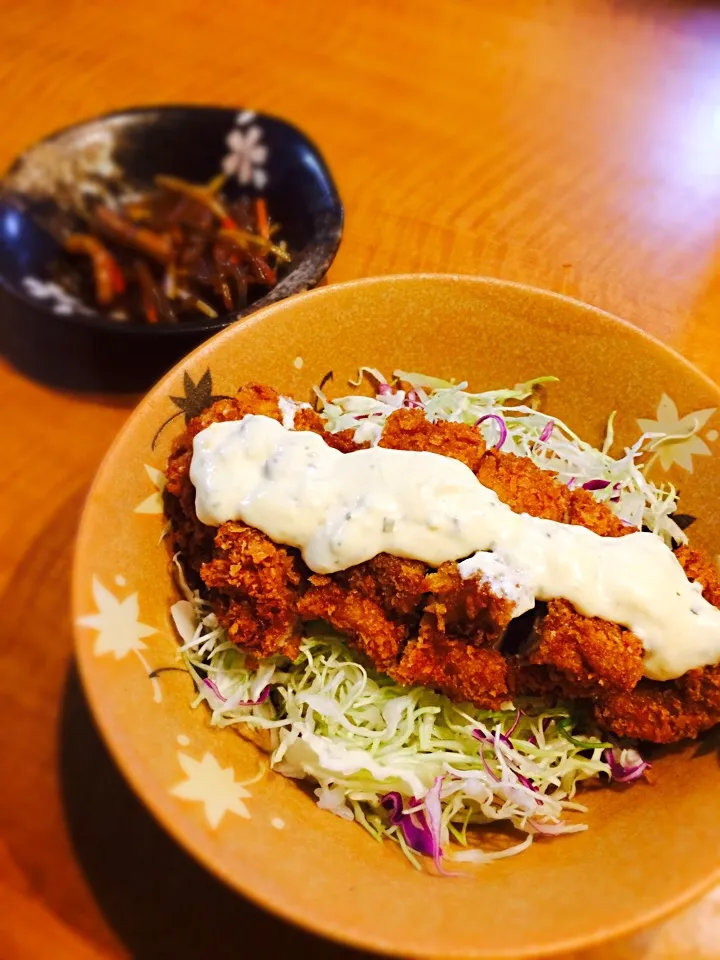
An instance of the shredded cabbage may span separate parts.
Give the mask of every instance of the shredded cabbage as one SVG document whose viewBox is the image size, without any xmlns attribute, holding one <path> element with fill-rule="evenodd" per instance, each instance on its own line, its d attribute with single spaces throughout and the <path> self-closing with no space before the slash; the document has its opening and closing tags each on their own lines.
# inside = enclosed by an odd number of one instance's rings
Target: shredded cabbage
<svg viewBox="0 0 720 960">
<path fill-rule="evenodd" d="M 415 866 L 420 865 L 397 824 L 391 823 L 381 798 L 395 790 L 405 799 L 425 797 L 437 778 L 441 778 L 441 844 L 449 860 L 484 862 L 522 851 L 538 833 L 572 833 L 587 828 L 580 822 L 568 822 L 566 815 L 587 809 L 574 799 L 579 782 L 612 772 L 603 752 L 611 745 L 576 732 L 572 708 L 539 706 L 527 699 L 492 712 L 456 703 L 423 687 L 402 687 L 376 671 L 356 653 L 349 651 L 340 637 L 321 624 L 307 630 L 295 662 L 278 656 L 250 664 L 245 654 L 228 639 L 206 601 L 188 591 L 189 600 L 179 601 L 171 610 L 183 643 L 179 651 L 198 688 L 193 707 L 206 702 L 214 726 L 232 725 L 263 733 L 273 769 L 289 777 L 314 781 L 318 806 L 348 820 L 355 820 L 378 839 L 395 839 Z M 473 844 L 469 827 L 503 821 L 525 836 L 503 849 L 485 850 Z M 251 707 L 234 705 L 258 699 L 268 685 L 272 692 L 264 702 Z"/>
<path fill-rule="evenodd" d="M 576 732 L 572 708 L 539 706 L 527 698 L 496 711 L 479 710 L 467 704 L 457 704 L 423 687 L 402 687 L 376 671 L 347 648 L 340 637 L 320 623 L 303 638 L 297 660 L 275 657 L 250 665 L 243 651 L 229 641 L 207 602 L 189 591 L 171 610 L 183 643 L 179 650 L 198 690 L 193 706 L 208 704 L 212 725 L 245 727 L 244 732 L 264 734 L 263 745 L 270 752 L 272 768 L 288 777 L 314 781 L 318 806 L 344 819 L 356 821 L 375 837 L 396 840 L 415 867 L 420 865 L 398 825 L 390 821 L 381 799 L 394 790 L 407 799 L 424 798 L 440 777 L 440 844 L 448 859 L 481 863 L 522 852 L 537 834 L 573 833 L 587 828 L 584 823 L 567 821 L 566 815 L 587 809 L 573 799 L 579 782 L 612 772 L 604 754 L 611 745 Z M 486 850 L 474 844 L 470 827 L 504 821 L 525 836 L 502 849 Z M 269 685 L 272 696 L 254 706 L 236 706 L 259 698 Z"/>
<path fill-rule="evenodd" d="M 458 703 L 421 686 L 402 687 L 381 673 L 323 624 L 308 625 L 295 662 L 279 657 L 251 661 L 226 635 L 207 601 L 188 588 L 176 557 L 178 580 L 185 597 L 171 608 L 182 643 L 180 653 L 198 688 L 194 706 L 207 704 L 213 726 L 235 726 L 270 752 L 272 768 L 286 776 L 315 782 L 318 806 L 342 818 L 360 823 L 374 838 L 395 840 L 415 867 L 421 867 L 416 851 L 435 843 L 436 859 L 481 863 L 524 851 L 537 835 L 569 833 L 587 829 L 572 816 L 587 809 L 575 799 L 578 784 L 603 774 L 625 781 L 641 775 L 647 767 L 633 750 L 631 760 L 616 757 L 617 747 L 586 735 L 587 726 L 572 704 L 549 707 L 526 697 L 493 712 Z M 535 409 L 537 389 L 556 378 L 543 377 L 509 389 L 469 394 L 465 385 L 398 370 L 392 387 L 378 370 L 365 367 L 359 371 L 378 385 L 375 397 L 352 395 L 331 400 L 315 389 L 324 405 L 321 414 L 332 432 L 352 428 L 358 441 L 378 442 L 386 418 L 402 405 L 423 409 L 427 418 L 472 424 L 491 414 L 479 427 L 490 446 L 499 440 L 498 417 L 508 430 L 501 449 L 528 458 L 572 486 L 584 485 L 628 524 L 644 525 L 664 539 L 685 542 L 685 535 L 671 518 L 678 497 L 674 488 L 649 482 L 639 461 L 659 435 L 644 434 L 618 458 L 611 456 L 614 414 L 609 417 L 605 442 L 601 451 L 581 440 L 566 424 Z M 515 828 L 515 840 L 498 849 L 483 849 L 472 827 L 495 823 Z M 438 833 L 413 850 L 408 841 L 424 824 Z"/>
</svg>

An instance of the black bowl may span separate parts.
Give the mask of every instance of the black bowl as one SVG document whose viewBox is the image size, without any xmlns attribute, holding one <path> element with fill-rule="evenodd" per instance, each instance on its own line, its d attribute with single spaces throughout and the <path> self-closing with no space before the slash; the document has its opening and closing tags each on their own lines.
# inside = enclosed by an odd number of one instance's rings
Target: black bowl
<svg viewBox="0 0 720 960">
<path fill-rule="evenodd" d="M 12 164 L 0 191 L 0 349 L 17 368 L 56 387 L 106 391 L 142 391 L 205 338 L 261 307 L 319 284 L 337 252 L 342 232 L 343 209 L 331 175 L 318 149 L 294 126 L 270 116 L 226 108 L 181 106 L 142 107 L 113 113 L 59 131 L 29 149 Z M 99 314 L 89 305 L 47 294 L 51 265 L 62 252 L 57 242 L 14 197 L 19 171 L 36 169 L 39 156 L 46 164 L 50 148 L 50 169 L 57 173 L 56 147 L 68 158 L 68 177 L 78 174 L 71 164 L 84 157 L 82 174 L 100 172 L 109 159 L 122 170 L 124 180 L 147 188 L 158 173 L 174 175 L 193 182 L 207 182 L 229 163 L 239 191 L 262 192 L 293 257 L 290 266 L 276 286 L 241 312 L 224 315 L 212 320 L 150 325 L 138 321 L 118 322 Z"/>
</svg>

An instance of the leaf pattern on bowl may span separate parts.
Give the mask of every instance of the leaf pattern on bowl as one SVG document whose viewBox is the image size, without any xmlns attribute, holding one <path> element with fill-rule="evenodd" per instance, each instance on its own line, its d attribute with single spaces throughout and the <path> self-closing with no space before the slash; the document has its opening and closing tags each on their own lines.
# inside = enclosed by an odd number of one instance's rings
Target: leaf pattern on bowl
<svg viewBox="0 0 720 960">
<path fill-rule="evenodd" d="M 76 624 L 97 631 L 93 651 L 97 657 L 113 653 L 115 660 L 122 660 L 130 653 L 134 654 L 140 661 L 151 680 L 155 702 L 161 702 L 162 694 L 158 681 L 153 675 L 142 652 L 148 648 L 143 639 L 158 633 L 157 629 L 140 621 L 138 592 L 133 593 L 120 600 L 94 575 L 92 583 L 92 593 L 98 611 L 77 618 Z M 116 583 L 121 585 L 126 581 L 119 574 L 116 578 Z"/>
<path fill-rule="evenodd" d="M 211 753 L 206 751 L 201 760 L 195 760 L 189 755 L 178 749 L 177 754 L 178 761 L 186 778 L 169 789 L 171 794 L 185 800 L 199 802 L 204 805 L 204 812 L 209 824 L 213 829 L 217 828 L 227 813 L 233 813 L 248 820 L 251 816 L 244 801 L 252 796 L 246 788 L 246 783 L 236 781 L 233 767 L 222 767 Z"/>
<path fill-rule="evenodd" d="M 147 648 L 145 639 L 160 632 L 140 620 L 139 597 L 137 591 L 120 599 L 94 575 L 92 583 L 92 591 L 97 611 L 77 618 L 76 624 L 97 631 L 93 649 L 96 657 L 113 654 L 116 661 L 123 660 L 130 652 L 138 658 L 152 684 L 154 701 L 162 703 L 162 693 L 157 676 L 167 671 L 188 672 L 180 667 L 162 667 L 151 671 L 143 653 Z M 206 751 L 199 761 L 178 749 L 177 757 L 186 778 L 169 788 L 170 793 L 181 799 L 200 802 L 204 805 L 204 813 L 211 828 L 216 829 L 228 812 L 249 820 L 250 814 L 244 801 L 252 796 L 246 785 L 256 782 L 266 773 L 266 764 L 261 767 L 259 774 L 247 781 L 236 781 L 233 767 L 221 767 L 213 755 Z M 183 746 L 190 745 L 189 737 L 182 735 L 176 739 Z M 125 578 L 118 574 L 115 578 L 115 584 L 121 587 L 126 584 Z"/>
<path fill-rule="evenodd" d="M 173 414 L 161 424 L 153 438 L 150 449 L 155 450 L 157 442 L 165 428 L 179 416 L 183 414 L 186 425 L 216 401 L 227 398 L 222 395 L 213 395 L 212 391 L 213 387 L 211 370 L 207 368 L 196 384 L 186 370 L 183 374 L 184 396 L 169 396 L 170 401 L 178 408 L 178 412 Z"/>
<path fill-rule="evenodd" d="M 656 412 L 656 419 L 637 418 L 638 427 L 645 433 L 660 433 L 669 435 L 667 439 L 661 438 L 651 448 L 654 452 L 647 465 L 647 472 L 658 460 L 663 470 L 667 472 L 674 464 L 689 472 L 693 472 L 693 456 L 711 456 L 711 450 L 698 434 L 718 408 L 706 408 L 692 412 L 680 417 L 676 403 L 666 394 L 662 394 Z"/>
<path fill-rule="evenodd" d="M 97 575 L 93 579 L 92 590 L 94 599 L 97 606 L 97 612 L 80 617 L 77 621 L 78 625 L 89 627 L 97 631 L 94 650 L 96 656 L 112 653 L 116 660 L 123 659 L 130 652 L 137 653 L 147 648 L 143 639 L 157 633 L 155 628 L 139 621 L 139 607 L 138 594 L 134 592 L 121 601 L 102 584 Z"/>
<path fill-rule="evenodd" d="M 144 469 L 156 490 L 135 507 L 133 512 L 139 514 L 143 514 L 162 515 L 164 509 L 163 505 L 162 492 L 164 490 L 166 479 L 164 473 L 157 468 L 149 464 L 144 464 Z"/>
<path fill-rule="evenodd" d="M 679 526 L 681 530 L 687 530 L 697 519 L 694 515 L 685 513 L 679 513 L 675 514 L 672 514 L 671 517 L 675 523 Z"/>
</svg>

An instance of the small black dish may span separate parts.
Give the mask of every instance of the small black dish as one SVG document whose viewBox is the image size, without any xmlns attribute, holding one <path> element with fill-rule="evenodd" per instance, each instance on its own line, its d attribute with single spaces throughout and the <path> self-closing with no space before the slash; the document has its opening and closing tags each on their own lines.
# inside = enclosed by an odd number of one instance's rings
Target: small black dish
<svg viewBox="0 0 720 960">
<path fill-rule="evenodd" d="M 0 351 L 21 371 L 59 388 L 132 393 L 146 388 L 183 356 L 210 335 L 263 306 L 319 284 L 337 253 L 342 233 L 343 210 L 333 179 L 319 151 L 300 130 L 275 117 L 227 108 L 178 105 L 136 108 L 113 113 L 64 129 L 39 142 L 16 159 L 0 187 Z M 216 319 L 152 325 L 140 322 L 118 322 L 77 301 L 63 297 L 50 281 L 50 266 L 62 252 L 57 242 L 14 197 L 19 170 L 33 171 L 39 165 L 56 177 L 102 176 L 107 166 L 119 167 L 125 180 L 141 188 L 149 187 L 159 172 L 202 184 L 224 170 L 230 170 L 241 192 L 263 193 L 292 255 L 292 263 L 274 288 L 240 312 L 221 315 Z"/>
</svg>

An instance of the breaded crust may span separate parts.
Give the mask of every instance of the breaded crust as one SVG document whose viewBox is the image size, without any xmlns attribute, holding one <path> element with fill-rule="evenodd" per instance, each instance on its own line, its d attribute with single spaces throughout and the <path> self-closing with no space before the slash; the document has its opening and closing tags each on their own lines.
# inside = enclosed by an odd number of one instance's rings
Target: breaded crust
<svg viewBox="0 0 720 960">
<path fill-rule="evenodd" d="M 601 727 L 622 736 L 665 742 L 697 734 L 720 720 L 720 666 L 691 671 L 674 683 L 658 683 L 643 679 L 643 648 L 638 638 L 618 625 L 580 615 L 566 600 L 550 600 L 545 614 L 536 620 L 530 643 L 520 644 L 520 655 L 505 656 L 500 645 L 515 608 L 506 597 L 496 595 L 479 575 L 463 580 L 454 561 L 432 571 L 422 562 L 384 555 L 328 577 L 309 571 L 297 550 L 274 543 L 261 532 L 236 521 L 214 529 L 197 520 L 189 474 L 193 436 L 212 423 L 259 413 L 281 421 L 278 392 L 261 384 L 247 384 L 234 397 L 218 401 L 191 422 L 174 444 L 168 463 L 165 502 L 172 529 L 171 546 L 182 555 L 188 579 L 206 595 L 233 642 L 259 656 L 296 654 L 303 621 L 323 619 L 338 630 L 378 668 L 405 684 L 421 684 L 439 690 L 454 699 L 492 708 L 516 693 L 586 700 Z M 389 416 L 379 445 L 392 449 L 432 452 L 461 460 L 514 511 L 587 527 L 602 536 L 622 536 L 633 531 L 585 489 L 573 491 L 529 460 L 487 449 L 477 428 L 452 422 L 430 423 L 420 409 L 401 409 Z M 720 607 L 720 581 L 712 564 L 698 551 L 683 547 L 676 553 L 689 578 L 701 582 L 706 599 Z M 359 448 L 350 431 L 326 434 L 324 420 L 314 411 L 304 407 L 295 412 L 294 429 L 317 432 L 327 443 L 345 454 Z"/>
</svg>

